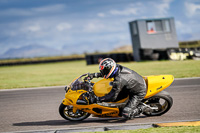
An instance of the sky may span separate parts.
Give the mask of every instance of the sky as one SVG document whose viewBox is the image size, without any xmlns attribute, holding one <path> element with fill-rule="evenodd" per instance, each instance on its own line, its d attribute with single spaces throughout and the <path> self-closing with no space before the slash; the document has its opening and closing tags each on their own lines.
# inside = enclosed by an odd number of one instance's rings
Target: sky
<svg viewBox="0 0 200 133">
<path fill-rule="evenodd" d="M 200 40 L 200 0 L 0 0 L 0 55 L 3 54 L 10 49 L 14 49 L 32 45 L 41 45 L 46 47 L 64 51 L 65 54 L 69 54 L 91 52 L 105 52 L 124 45 L 131 45 L 131 40 L 128 22 L 138 19 L 153 18 L 174 17 L 176 28 L 178 41 Z"/>
</svg>

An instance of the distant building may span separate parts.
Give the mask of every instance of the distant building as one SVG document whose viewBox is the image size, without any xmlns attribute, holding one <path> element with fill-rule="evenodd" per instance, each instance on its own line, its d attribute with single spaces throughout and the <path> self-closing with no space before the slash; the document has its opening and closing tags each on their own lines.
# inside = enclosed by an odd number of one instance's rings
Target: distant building
<svg viewBox="0 0 200 133">
<path fill-rule="evenodd" d="M 177 39 L 176 31 L 175 27 L 174 18 L 170 17 L 172 18 L 167 18 L 147 19 L 141 19 L 130 22 L 129 23 L 131 35 L 133 50 L 134 55 L 134 59 L 135 61 L 139 61 L 145 59 L 159 59 L 166 58 L 165 55 L 167 49 L 172 48 L 177 48 L 179 47 Z"/>
</svg>

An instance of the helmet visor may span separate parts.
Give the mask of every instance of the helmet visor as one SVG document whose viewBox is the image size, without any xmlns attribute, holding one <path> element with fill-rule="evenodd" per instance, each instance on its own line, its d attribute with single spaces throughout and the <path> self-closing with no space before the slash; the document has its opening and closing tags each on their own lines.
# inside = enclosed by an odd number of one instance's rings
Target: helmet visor
<svg viewBox="0 0 200 133">
<path fill-rule="evenodd" d="M 108 77 L 106 76 L 110 73 L 110 69 L 105 68 L 102 70 L 100 70 L 101 74 L 105 77 Z"/>
</svg>

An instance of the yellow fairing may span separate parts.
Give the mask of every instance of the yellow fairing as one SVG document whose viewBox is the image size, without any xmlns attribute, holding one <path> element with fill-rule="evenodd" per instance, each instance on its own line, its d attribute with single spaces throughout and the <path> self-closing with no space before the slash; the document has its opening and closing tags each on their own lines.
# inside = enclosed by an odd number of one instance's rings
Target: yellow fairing
<svg viewBox="0 0 200 133">
<path fill-rule="evenodd" d="M 163 90 L 169 86 L 170 86 L 174 79 L 173 75 L 155 75 L 151 76 L 143 77 L 145 79 L 147 86 L 147 93 L 145 97 L 145 99 L 150 97 L 158 93 Z"/>
<path fill-rule="evenodd" d="M 113 108 L 99 105 L 100 104 L 92 104 L 88 105 L 73 105 L 73 107 L 76 107 L 78 109 L 83 110 L 81 111 L 87 112 L 96 116 L 103 117 L 118 117 L 119 115 L 119 108 L 115 107 L 117 108 Z M 100 110 L 99 112 L 96 110 Z"/>
<path fill-rule="evenodd" d="M 85 93 L 87 91 L 83 90 L 74 91 L 70 89 L 69 89 L 67 93 L 65 95 L 65 99 L 63 100 L 63 104 L 66 105 L 73 105 L 73 112 L 75 113 L 77 109 L 81 110 L 85 112 L 87 112 L 99 117 L 118 117 L 119 111 L 120 110 L 116 107 L 117 108 L 112 108 L 100 105 L 95 103 L 96 104 L 80 105 L 76 104 L 77 100 L 80 98 L 81 94 Z M 122 99 L 124 100 L 121 100 L 122 103 L 125 99 Z M 97 111 L 100 110 L 100 112 Z"/>
<path fill-rule="evenodd" d="M 70 89 L 69 89 L 67 93 L 65 95 L 65 99 L 63 100 L 63 104 L 66 105 L 72 105 L 76 104 L 76 102 L 79 98 L 81 94 L 88 92 L 84 90 L 80 90 L 74 91 Z"/>
<path fill-rule="evenodd" d="M 147 93 L 145 97 L 146 98 L 148 98 L 156 94 L 165 89 L 169 86 L 170 86 L 174 79 L 173 75 L 152 75 L 154 76 L 150 76 L 142 77 L 145 79 L 147 86 Z M 103 79 L 99 81 L 96 83 L 95 84 L 93 90 L 94 88 L 94 92 L 96 96 L 101 97 L 110 92 L 112 88 L 112 83 L 114 79 L 112 78 L 110 79 Z"/>
<path fill-rule="evenodd" d="M 94 85 L 93 89 L 96 96 L 100 97 L 104 96 L 104 95 L 109 93 L 111 91 L 112 87 L 112 83 L 114 79 L 112 78 L 108 78 L 110 79 L 102 79 L 94 84 Z"/>
</svg>

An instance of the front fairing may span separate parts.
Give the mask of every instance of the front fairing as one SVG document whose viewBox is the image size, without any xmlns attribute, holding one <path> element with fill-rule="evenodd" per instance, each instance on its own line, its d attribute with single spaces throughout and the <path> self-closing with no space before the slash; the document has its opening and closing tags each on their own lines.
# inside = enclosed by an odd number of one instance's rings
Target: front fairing
<svg viewBox="0 0 200 133">
<path fill-rule="evenodd" d="M 117 107 L 111 107 L 113 108 L 105 106 L 99 103 L 89 104 L 89 101 L 88 104 L 83 104 L 85 105 L 78 104 L 78 101 L 81 99 L 82 95 L 83 94 L 87 92 L 88 91 L 82 90 L 78 90 L 76 91 L 69 89 L 67 93 L 65 94 L 65 98 L 62 103 L 65 105 L 72 105 L 75 110 L 74 112 L 76 112 L 77 109 L 82 110 L 82 111 L 87 112 L 94 115 L 94 116 L 101 117 L 119 117 L 119 108 Z"/>
<path fill-rule="evenodd" d="M 74 91 L 70 89 L 69 89 L 67 93 L 65 95 L 66 98 L 63 100 L 63 104 L 66 105 L 71 105 L 73 106 L 73 110 L 75 113 L 77 109 L 81 110 L 85 112 L 87 112 L 91 114 L 93 114 L 93 116 L 98 117 L 119 117 L 119 108 L 117 107 L 108 107 L 97 103 L 91 104 L 86 104 L 84 105 L 78 104 L 78 102 L 82 94 L 86 93 L 88 91 L 82 90 Z"/>
<path fill-rule="evenodd" d="M 89 89 L 85 82 L 84 82 L 82 78 L 86 76 L 88 74 L 85 74 L 81 75 L 81 76 L 74 79 L 70 84 L 66 90 L 65 99 L 63 100 L 63 104 L 66 105 L 72 105 L 76 104 L 78 99 L 80 99 L 80 96 L 84 93 L 88 92 L 88 88 Z"/>
<path fill-rule="evenodd" d="M 63 104 L 66 105 L 72 105 L 77 104 L 77 100 L 79 100 L 81 95 L 87 92 L 86 90 L 76 90 L 76 91 L 69 89 L 65 95 L 65 99 L 63 100 Z"/>
<path fill-rule="evenodd" d="M 86 98 L 84 99 L 85 92 L 86 93 L 90 91 L 90 86 L 88 89 L 87 85 L 83 85 L 85 82 L 81 79 L 84 75 L 81 76 L 73 80 L 71 84 L 69 86 L 65 95 L 65 98 L 62 103 L 65 105 L 71 105 L 73 106 L 73 110 L 75 113 L 77 109 L 84 111 L 99 117 L 118 117 L 119 115 L 119 108 L 117 107 L 109 107 L 105 105 L 98 103 L 90 104 L 89 100 Z M 112 83 L 113 79 L 102 79 L 96 83 L 91 83 L 94 93 L 98 96 L 102 96 L 108 93 L 109 93 L 112 88 Z M 86 103 L 88 104 L 81 104 L 81 100 L 85 100 L 87 101 Z"/>
<path fill-rule="evenodd" d="M 84 74 L 79 77 L 75 78 L 69 86 L 65 95 L 66 100 L 65 100 L 64 104 L 66 105 L 67 103 L 68 105 L 70 104 L 72 105 L 77 103 L 77 101 L 83 93 L 85 93 L 89 91 L 91 91 L 92 88 L 94 93 L 97 97 L 101 97 L 104 96 L 110 92 L 112 88 L 114 79 L 112 78 L 104 79 L 104 78 L 95 83 L 93 81 L 88 87 L 88 82 L 83 81 L 83 77 L 87 76 L 87 74 Z"/>
</svg>

